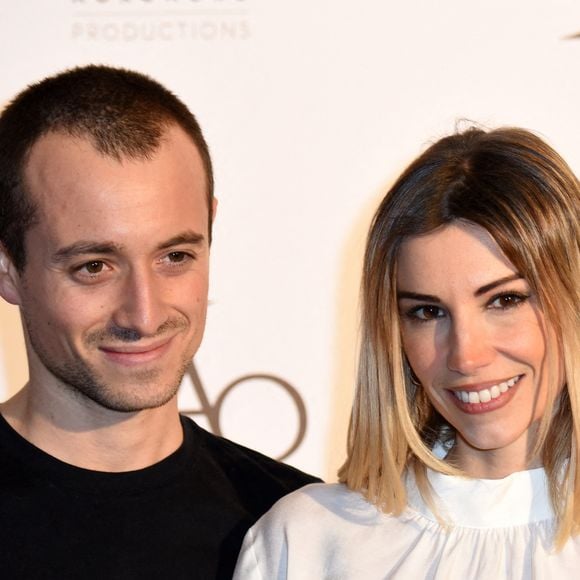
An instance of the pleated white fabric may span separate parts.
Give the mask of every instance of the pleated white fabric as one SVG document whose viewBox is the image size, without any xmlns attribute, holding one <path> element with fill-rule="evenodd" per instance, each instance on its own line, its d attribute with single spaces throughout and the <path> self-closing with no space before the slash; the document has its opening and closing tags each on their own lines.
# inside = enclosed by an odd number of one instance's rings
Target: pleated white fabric
<svg viewBox="0 0 580 580">
<path fill-rule="evenodd" d="M 238 580 L 307 580 L 314 579 L 357 580 L 393 578 L 408 580 L 430 579 L 445 580 L 580 579 L 580 537 L 571 538 L 560 553 L 553 550 L 554 517 L 548 494 L 546 477 L 543 468 L 515 473 L 501 480 L 480 480 L 452 477 L 430 472 L 428 476 L 435 492 L 438 511 L 452 526 L 442 526 L 424 502 L 411 477 L 408 482 L 409 506 L 400 517 L 385 515 L 360 495 L 339 484 L 313 484 L 299 490 L 282 499 L 250 529 L 245 539 L 234 578 Z"/>
</svg>

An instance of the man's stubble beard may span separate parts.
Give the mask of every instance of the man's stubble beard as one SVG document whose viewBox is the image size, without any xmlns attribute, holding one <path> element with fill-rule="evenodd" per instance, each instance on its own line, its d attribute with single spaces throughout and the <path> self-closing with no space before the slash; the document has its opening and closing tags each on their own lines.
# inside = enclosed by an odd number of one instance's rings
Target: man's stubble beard
<svg viewBox="0 0 580 580">
<path fill-rule="evenodd" d="M 129 382 L 120 380 L 114 385 L 109 383 L 87 362 L 80 358 L 68 361 L 59 361 L 42 347 L 41 343 L 34 331 L 34 325 L 23 315 L 25 326 L 30 345 L 46 369 L 57 378 L 64 388 L 80 399 L 87 399 L 108 410 L 127 413 L 160 407 L 166 404 L 176 396 L 186 371 L 191 362 L 191 357 L 184 356 L 172 377 L 167 380 L 166 384 L 161 386 L 155 382 L 162 373 L 162 369 L 137 370 L 132 373 Z M 149 389 L 150 384 L 153 388 Z"/>
</svg>

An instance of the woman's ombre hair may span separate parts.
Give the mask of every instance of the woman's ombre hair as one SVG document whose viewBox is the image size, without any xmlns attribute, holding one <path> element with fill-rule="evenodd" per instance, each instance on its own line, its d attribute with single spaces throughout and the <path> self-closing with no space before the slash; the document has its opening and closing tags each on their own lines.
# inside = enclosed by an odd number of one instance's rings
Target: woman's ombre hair
<svg viewBox="0 0 580 580">
<path fill-rule="evenodd" d="M 436 411 L 412 375 L 403 350 L 396 289 L 397 263 L 400 246 L 407 237 L 425 234 L 459 220 L 478 225 L 487 230 L 516 269 L 527 281 L 557 339 L 555 344 L 548 344 L 546 371 L 550 376 L 548 401 L 533 453 L 540 456 L 549 478 L 551 499 L 558 519 L 557 546 L 561 546 L 571 534 L 580 533 L 580 234 L 580 182 L 562 158 L 538 136 L 519 128 L 502 128 L 489 131 L 471 128 L 435 142 L 403 172 L 377 209 L 368 237 L 364 262 L 361 298 L 361 332 L 357 387 L 349 428 L 347 460 L 339 471 L 339 481 L 360 492 L 387 513 L 399 514 L 407 504 L 404 475 L 412 467 L 425 500 L 433 507 L 426 474 L 426 467 L 448 474 L 462 474 L 456 468 L 438 458 L 432 451 L 435 442 L 454 437 L 454 429 Z M 565 387 L 558 396 L 558 360 L 565 371 Z"/>
</svg>

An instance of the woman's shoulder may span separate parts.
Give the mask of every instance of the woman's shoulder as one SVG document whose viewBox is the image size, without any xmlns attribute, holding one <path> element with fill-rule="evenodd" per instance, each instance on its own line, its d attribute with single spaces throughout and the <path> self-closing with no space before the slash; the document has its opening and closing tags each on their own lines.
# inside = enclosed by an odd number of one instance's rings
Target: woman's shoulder
<svg viewBox="0 0 580 580">
<path fill-rule="evenodd" d="M 374 505 L 367 501 L 361 493 L 351 490 L 344 485 L 339 483 L 331 484 L 315 483 L 303 487 L 283 497 L 258 521 L 257 528 L 274 526 L 287 528 L 295 525 L 299 526 L 308 521 L 310 526 L 318 525 L 324 528 L 331 521 L 341 520 L 347 522 L 371 520 L 381 517 L 381 513 Z"/>
<path fill-rule="evenodd" d="M 304 486 L 289 494 L 281 498 L 275 505 L 293 507 L 303 504 L 317 503 L 334 505 L 335 503 L 352 502 L 360 501 L 362 497 L 359 493 L 350 489 L 343 484 L 339 483 L 314 483 Z"/>
</svg>

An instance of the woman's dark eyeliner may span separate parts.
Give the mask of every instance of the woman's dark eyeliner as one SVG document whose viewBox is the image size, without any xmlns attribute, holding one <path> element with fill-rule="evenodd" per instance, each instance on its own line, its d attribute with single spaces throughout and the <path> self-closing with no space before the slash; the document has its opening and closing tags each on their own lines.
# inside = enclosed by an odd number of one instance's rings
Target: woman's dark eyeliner
<svg viewBox="0 0 580 580">
<path fill-rule="evenodd" d="M 432 304 L 422 304 L 411 307 L 405 310 L 405 317 L 409 319 L 414 322 L 419 322 L 424 323 L 432 321 L 442 317 L 441 316 L 442 308 L 436 305 Z M 418 315 L 421 312 L 425 313 L 430 312 L 431 316 L 427 317 Z"/>
<path fill-rule="evenodd" d="M 503 292 L 497 293 L 490 298 L 487 302 L 487 306 L 493 308 L 500 310 L 504 310 L 517 307 L 525 303 L 530 297 L 529 293 L 514 291 L 505 291 Z M 494 307 L 492 303 L 505 298 L 506 303 Z"/>
</svg>

